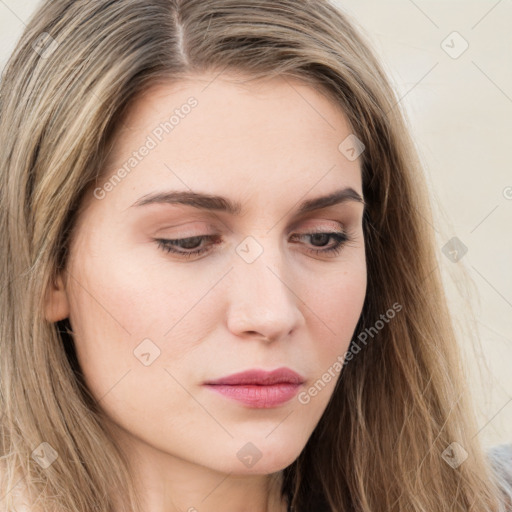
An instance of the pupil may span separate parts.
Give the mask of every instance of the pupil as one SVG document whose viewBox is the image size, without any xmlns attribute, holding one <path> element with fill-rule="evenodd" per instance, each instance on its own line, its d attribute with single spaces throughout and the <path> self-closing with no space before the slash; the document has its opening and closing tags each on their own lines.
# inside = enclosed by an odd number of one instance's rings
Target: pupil
<svg viewBox="0 0 512 512">
<path fill-rule="evenodd" d="M 320 242 L 318 245 L 322 246 L 323 245 L 328 241 L 330 235 L 323 233 L 318 233 L 311 235 L 312 242 L 315 246 L 316 242 Z M 324 244 L 320 243 L 324 240 Z"/>
<path fill-rule="evenodd" d="M 182 244 L 182 248 L 188 249 L 192 249 L 196 248 L 200 245 L 201 239 L 200 237 L 191 237 L 183 240 Z"/>
</svg>

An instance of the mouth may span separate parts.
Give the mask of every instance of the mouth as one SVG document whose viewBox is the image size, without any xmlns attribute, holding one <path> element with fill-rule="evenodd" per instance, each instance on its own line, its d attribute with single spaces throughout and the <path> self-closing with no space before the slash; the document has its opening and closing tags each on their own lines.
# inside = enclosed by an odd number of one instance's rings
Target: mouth
<svg viewBox="0 0 512 512">
<path fill-rule="evenodd" d="M 255 369 L 239 373 L 204 383 L 207 388 L 220 394 L 229 399 L 234 400 L 253 408 L 270 408 L 279 406 L 289 401 L 294 397 L 305 380 L 301 375 L 287 368 L 280 368 L 273 371 L 268 371 Z"/>
</svg>

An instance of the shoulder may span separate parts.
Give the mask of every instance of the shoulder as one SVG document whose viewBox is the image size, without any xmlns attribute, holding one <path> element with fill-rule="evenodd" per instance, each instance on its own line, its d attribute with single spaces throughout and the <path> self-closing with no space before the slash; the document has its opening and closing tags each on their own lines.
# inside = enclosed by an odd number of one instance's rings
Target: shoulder
<svg viewBox="0 0 512 512">
<path fill-rule="evenodd" d="M 492 466 L 498 472 L 512 485 L 512 443 L 507 444 L 502 444 L 493 446 L 487 450 L 487 455 Z"/>
<path fill-rule="evenodd" d="M 501 489 L 508 498 L 512 501 L 512 443 L 507 444 L 501 444 L 493 446 L 487 450 L 487 455 L 492 468 L 498 479 L 498 483 Z"/>
</svg>

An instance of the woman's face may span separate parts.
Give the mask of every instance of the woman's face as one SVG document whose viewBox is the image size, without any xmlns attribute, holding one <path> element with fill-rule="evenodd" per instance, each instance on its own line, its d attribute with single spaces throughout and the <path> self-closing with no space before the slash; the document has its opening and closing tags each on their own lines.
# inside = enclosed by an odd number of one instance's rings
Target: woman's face
<svg viewBox="0 0 512 512">
<path fill-rule="evenodd" d="M 158 85 L 138 100 L 123 123 L 105 176 L 87 196 L 73 237 L 67 269 L 49 301 L 47 318 L 53 321 L 70 316 L 78 359 L 88 385 L 118 434 L 137 454 L 164 461 L 183 461 L 224 472 L 268 474 L 286 467 L 297 458 L 324 412 L 340 374 L 339 368 L 360 316 L 366 291 L 365 247 L 362 228 L 363 204 L 349 196 L 330 205 L 310 201 L 350 188 L 362 197 L 360 163 L 347 148 L 352 130 L 337 106 L 308 86 L 284 78 L 237 86 L 225 76 L 207 75 L 169 85 Z M 300 383 L 212 386 L 204 383 L 249 370 L 271 371 L 286 368 L 300 375 Z M 159 241 L 186 239 L 172 244 Z M 343 232 L 351 237 L 344 243 Z"/>
</svg>

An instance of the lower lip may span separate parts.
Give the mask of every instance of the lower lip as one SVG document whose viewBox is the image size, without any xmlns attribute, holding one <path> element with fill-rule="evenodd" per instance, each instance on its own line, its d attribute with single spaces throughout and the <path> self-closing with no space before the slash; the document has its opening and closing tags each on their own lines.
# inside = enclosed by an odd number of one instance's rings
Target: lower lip
<svg viewBox="0 0 512 512">
<path fill-rule="evenodd" d="M 289 383 L 271 385 L 207 385 L 207 387 L 223 395 L 228 398 L 235 400 L 254 408 L 269 408 L 276 407 L 285 403 L 292 399 L 297 393 L 301 385 Z"/>
</svg>

